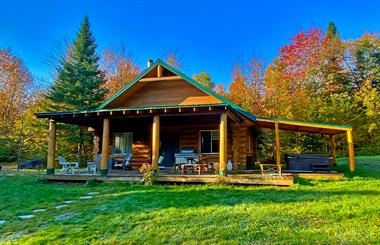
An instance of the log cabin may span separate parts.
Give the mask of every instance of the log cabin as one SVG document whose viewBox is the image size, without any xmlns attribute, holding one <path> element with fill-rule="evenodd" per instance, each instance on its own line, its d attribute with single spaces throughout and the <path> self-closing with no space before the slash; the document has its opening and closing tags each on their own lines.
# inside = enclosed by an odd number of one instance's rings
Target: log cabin
<svg viewBox="0 0 380 245">
<path fill-rule="evenodd" d="M 344 125 L 334 125 L 275 119 L 257 117 L 181 72 L 172 66 L 159 59 L 151 64 L 142 73 L 94 110 L 63 112 L 52 112 L 36 113 L 36 117 L 49 119 L 49 138 L 47 164 L 47 174 L 54 174 L 56 139 L 56 122 L 72 124 L 90 128 L 94 136 L 94 155 L 101 153 L 100 170 L 101 175 L 107 175 L 109 168 L 109 156 L 115 153 L 131 153 L 133 167 L 137 167 L 146 162 L 150 162 L 153 169 L 158 169 L 159 157 L 164 155 L 163 166 L 171 168 L 181 156 L 180 154 L 189 150 L 193 153 L 206 157 L 209 161 L 214 163 L 218 174 L 222 176 L 227 175 L 227 163 L 231 162 L 234 169 L 245 169 L 256 161 L 257 133 L 259 128 L 270 128 L 275 130 L 275 164 L 281 165 L 280 131 L 285 130 L 330 135 L 333 161 L 336 161 L 334 135 L 343 133 L 347 134 L 350 171 L 355 170 L 354 152 L 351 127 Z"/>
</svg>

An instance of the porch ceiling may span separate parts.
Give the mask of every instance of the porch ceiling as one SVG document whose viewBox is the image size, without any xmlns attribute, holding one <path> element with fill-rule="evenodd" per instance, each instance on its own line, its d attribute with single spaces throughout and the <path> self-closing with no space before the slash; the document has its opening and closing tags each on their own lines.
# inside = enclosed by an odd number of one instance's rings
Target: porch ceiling
<svg viewBox="0 0 380 245">
<path fill-rule="evenodd" d="M 280 130 L 304 132 L 323 134 L 332 135 L 344 133 L 348 130 L 352 129 L 351 126 L 343 125 L 339 125 L 325 124 L 309 122 L 298 121 L 286 120 L 275 119 L 265 118 L 256 118 L 255 124 L 259 127 L 264 128 L 268 128 L 275 129 L 275 123 L 278 122 Z"/>
</svg>

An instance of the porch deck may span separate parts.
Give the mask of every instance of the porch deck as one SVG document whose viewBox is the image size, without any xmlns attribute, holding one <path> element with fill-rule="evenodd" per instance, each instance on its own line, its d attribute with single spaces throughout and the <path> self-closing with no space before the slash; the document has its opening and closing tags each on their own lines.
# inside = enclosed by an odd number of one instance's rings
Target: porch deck
<svg viewBox="0 0 380 245">
<path fill-rule="evenodd" d="M 234 171 L 227 176 L 222 177 L 214 174 L 203 174 L 199 175 L 193 174 L 172 174 L 171 169 L 163 169 L 157 178 L 157 182 L 162 183 L 220 183 L 244 185 L 264 185 L 285 186 L 289 186 L 293 184 L 293 177 L 295 176 L 307 178 L 322 178 L 339 179 L 343 177 L 343 174 L 332 172 L 327 173 L 305 172 L 286 172 L 281 175 L 275 174 L 269 174 L 261 175 L 260 172 L 253 170 L 244 170 Z M 143 175 L 135 170 L 121 171 L 110 171 L 107 176 L 102 176 L 98 174 L 95 175 L 87 173 L 87 171 L 82 170 L 79 174 L 77 173 L 74 175 L 58 172 L 54 175 L 47 175 L 46 179 L 50 181 L 65 182 L 86 182 L 87 180 L 94 179 L 106 182 L 126 182 L 137 183 L 141 182 Z"/>
<path fill-rule="evenodd" d="M 259 175 L 231 175 L 223 177 L 216 175 L 164 175 L 162 174 L 157 177 L 157 183 L 225 183 L 229 184 L 250 185 L 266 185 L 285 186 L 289 186 L 293 184 L 293 176 L 290 174 L 280 176 L 276 175 L 267 175 L 263 176 Z M 124 175 L 110 175 L 106 176 L 94 175 L 83 174 L 77 175 L 60 175 L 49 175 L 45 178 L 50 181 L 67 182 L 86 182 L 87 180 L 94 179 L 101 181 L 108 182 L 127 182 L 136 183 L 141 182 L 143 176 L 139 175 L 128 174 Z"/>
</svg>

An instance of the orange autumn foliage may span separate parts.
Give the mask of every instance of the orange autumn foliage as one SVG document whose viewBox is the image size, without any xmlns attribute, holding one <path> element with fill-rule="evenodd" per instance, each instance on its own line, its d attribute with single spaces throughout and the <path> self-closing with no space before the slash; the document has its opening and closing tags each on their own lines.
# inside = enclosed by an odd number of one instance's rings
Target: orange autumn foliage
<svg viewBox="0 0 380 245">
<path fill-rule="evenodd" d="M 6 49 L 2 50 L 0 48 L 0 118 L 0 131 L 3 135 L 14 131 L 16 121 L 20 119 L 27 105 L 29 98 L 28 90 L 32 85 L 32 76 L 24 65 L 21 59 L 11 53 L 11 51 Z"/>
<path fill-rule="evenodd" d="M 122 88 L 136 77 L 140 72 L 139 68 L 130 54 L 126 52 L 124 47 L 122 45 L 120 53 L 113 49 L 112 48 L 103 50 L 104 57 L 102 58 L 101 67 L 104 73 L 106 78 L 106 82 L 104 86 L 108 91 L 106 95 L 106 99 L 110 97 Z"/>
</svg>

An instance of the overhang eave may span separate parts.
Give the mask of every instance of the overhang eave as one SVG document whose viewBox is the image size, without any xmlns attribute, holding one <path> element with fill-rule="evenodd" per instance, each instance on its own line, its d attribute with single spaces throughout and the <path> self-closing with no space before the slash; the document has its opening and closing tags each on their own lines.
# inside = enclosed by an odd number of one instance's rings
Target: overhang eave
<svg viewBox="0 0 380 245">
<path fill-rule="evenodd" d="M 344 133 L 348 130 L 352 130 L 352 127 L 347 125 L 340 125 L 326 124 L 311 122 L 299 121 L 289 120 L 285 120 L 270 118 L 256 118 L 255 124 L 257 127 L 274 129 L 277 121 L 280 130 L 300 132 L 304 132 L 320 134 L 333 135 Z"/>
</svg>

